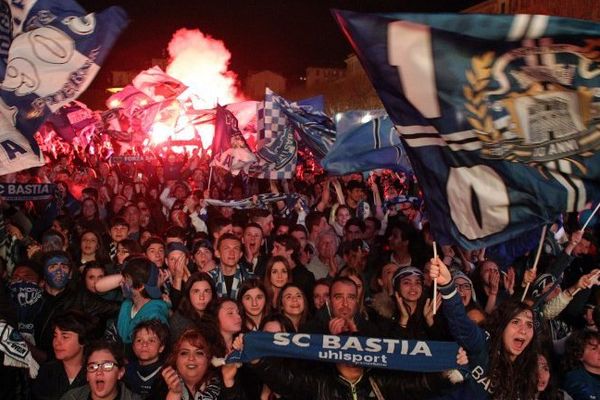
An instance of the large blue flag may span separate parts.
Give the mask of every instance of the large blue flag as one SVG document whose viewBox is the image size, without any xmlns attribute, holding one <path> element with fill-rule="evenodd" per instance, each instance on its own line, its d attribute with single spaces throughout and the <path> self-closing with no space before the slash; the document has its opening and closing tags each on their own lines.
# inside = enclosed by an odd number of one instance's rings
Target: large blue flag
<svg viewBox="0 0 600 400">
<path fill-rule="evenodd" d="M 318 96 L 296 102 L 290 102 L 273 92 L 273 98 L 287 117 L 289 122 L 293 125 L 301 138 L 310 149 L 315 157 L 322 159 L 328 152 L 331 148 L 336 138 L 336 132 L 334 122 L 323 111 L 323 96 Z"/>
<path fill-rule="evenodd" d="M 121 8 L 111 7 L 100 13 L 87 14 L 74 0 L 33 0 L 25 2 L 0 2 L 3 21 L 11 21 L 0 26 L 0 116 L 0 175 L 42 164 L 38 148 L 33 136 L 48 116 L 78 97 L 92 81 L 115 41 L 127 22 L 126 14 Z"/>
<path fill-rule="evenodd" d="M 387 113 L 383 110 L 375 110 L 371 111 L 350 111 L 336 115 L 337 136 L 335 142 L 321 163 L 323 167 L 331 174 L 340 175 L 356 172 L 368 171 L 381 168 L 397 170 L 401 170 L 408 173 L 412 172 L 412 168 L 394 126 Z"/>
<path fill-rule="evenodd" d="M 600 199 L 600 131 L 597 125 L 600 121 L 600 23 L 536 15 L 505 16 L 429 14 L 385 14 L 367 15 L 335 10 L 337 21 L 353 46 L 402 138 L 413 167 L 426 196 L 428 210 L 434 235 L 442 243 L 457 243 L 468 248 L 476 248 L 499 243 L 553 220 L 560 212 L 581 210 L 588 201 Z"/>
</svg>

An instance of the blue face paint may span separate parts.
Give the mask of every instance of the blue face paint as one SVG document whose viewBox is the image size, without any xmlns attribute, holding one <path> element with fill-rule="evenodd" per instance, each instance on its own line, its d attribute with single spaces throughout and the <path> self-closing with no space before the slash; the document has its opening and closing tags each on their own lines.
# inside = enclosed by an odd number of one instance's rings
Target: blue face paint
<svg viewBox="0 0 600 400">
<path fill-rule="evenodd" d="M 51 287 L 57 289 L 64 289 L 67 285 L 69 281 L 69 272 L 59 268 L 60 269 L 50 272 L 46 269 L 44 273 L 47 284 Z"/>
<path fill-rule="evenodd" d="M 122 283 L 121 286 L 122 293 L 124 298 L 127 299 L 131 299 L 133 295 L 133 290 L 132 286 L 126 283 Z"/>
</svg>

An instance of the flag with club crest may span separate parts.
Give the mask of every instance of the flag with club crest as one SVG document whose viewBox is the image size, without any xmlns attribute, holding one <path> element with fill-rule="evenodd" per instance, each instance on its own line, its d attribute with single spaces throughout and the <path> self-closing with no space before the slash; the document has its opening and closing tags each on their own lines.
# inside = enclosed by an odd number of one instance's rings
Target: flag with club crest
<svg viewBox="0 0 600 400">
<path fill-rule="evenodd" d="M 378 169 L 386 169 L 399 170 L 410 173 L 412 169 L 405 150 L 391 120 L 384 110 L 356 110 L 336 114 L 337 137 L 332 147 L 320 164 L 330 173 L 336 175 L 342 175 L 354 172 L 360 172 Z"/>
<path fill-rule="evenodd" d="M 127 23 L 126 13 L 120 7 L 111 7 L 99 13 L 86 13 L 74 0 L 34 0 L 26 2 L 0 2 L 0 11 L 4 21 L 11 22 L 0 26 L 0 130 L 0 175 L 44 164 L 34 135 L 49 115 L 75 99 L 89 86 L 118 36 Z"/>
<path fill-rule="evenodd" d="M 285 113 L 279 104 L 275 99 L 276 94 L 270 89 L 266 87 L 265 98 L 264 102 L 258 103 L 257 118 L 257 129 L 258 133 L 257 154 L 259 158 L 260 169 L 256 176 L 261 179 L 290 179 L 293 175 L 295 171 L 297 162 L 297 153 L 298 145 L 294 137 L 293 127 L 291 126 Z"/>
<path fill-rule="evenodd" d="M 248 147 L 242 134 L 238 126 L 238 121 L 231 111 L 222 106 L 217 105 L 216 109 L 215 128 L 215 132 L 212 144 L 212 149 L 213 159 L 210 165 L 219 167 L 229 170 L 234 177 L 242 170 L 248 173 L 250 166 L 257 161 L 256 157 Z"/>
<path fill-rule="evenodd" d="M 256 150 L 257 136 L 257 107 L 258 101 L 242 101 L 244 102 L 232 103 L 225 106 L 227 109 L 233 113 L 238 122 L 238 126 L 244 137 L 249 148 L 254 151 Z"/>
<path fill-rule="evenodd" d="M 296 128 L 296 131 L 302 140 L 311 150 L 313 154 L 317 159 L 321 159 L 328 153 L 336 139 L 336 132 L 334 122 L 323 111 L 324 101 L 323 96 L 318 96 L 296 102 L 290 102 L 274 93 L 272 95 L 277 104 L 287 117 L 289 122 Z"/>
<path fill-rule="evenodd" d="M 416 175 L 424 190 L 433 234 L 441 244 L 456 243 L 468 248 L 479 248 L 506 241 L 543 224 L 550 223 L 562 212 L 582 210 L 588 202 L 600 199 L 600 59 L 600 23 L 539 15 L 361 14 L 345 11 L 333 11 L 338 23 L 352 45 L 401 136 Z"/>
</svg>

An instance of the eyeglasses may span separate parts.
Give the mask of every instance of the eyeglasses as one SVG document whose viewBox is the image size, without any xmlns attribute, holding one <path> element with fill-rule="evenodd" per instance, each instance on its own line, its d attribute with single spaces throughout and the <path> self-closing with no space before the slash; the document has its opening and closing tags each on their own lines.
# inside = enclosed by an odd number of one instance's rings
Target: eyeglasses
<svg viewBox="0 0 600 400">
<path fill-rule="evenodd" d="M 96 363 L 91 363 L 87 364 L 86 368 L 87 372 L 94 373 L 98 371 L 98 370 L 102 370 L 104 372 L 108 372 L 112 371 L 115 367 L 119 368 L 119 364 L 115 362 L 111 361 L 104 361 L 106 362 Z"/>
<path fill-rule="evenodd" d="M 456 285 L 458 290 L 472 290 L 472 285 L 469 283 L 463 283 L 465 284 L 460 284 Z"/>
</svg>

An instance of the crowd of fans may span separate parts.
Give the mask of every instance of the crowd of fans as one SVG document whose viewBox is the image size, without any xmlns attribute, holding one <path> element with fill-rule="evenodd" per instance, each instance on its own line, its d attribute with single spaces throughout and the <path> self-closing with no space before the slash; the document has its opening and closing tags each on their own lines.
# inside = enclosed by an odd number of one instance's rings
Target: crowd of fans
<svg viewBox="0 0 600 400">
<path fill-rule="evenodd" d="M 435 259 L 427 212 L 414 177 L 389 171 L 332 178 L 305 162 L 294 178 L 284 183 L 261 181 L 241 175 L 235 178 L 216 167 L 210 174 L 207 159 L 197 154 L 166 153 L 163 157 L 134 163 L 114 162 L 66 146 L 43 167 L 3 178 L 20 183 L 57 183 L 55 198 L 45 201 L 2 202 L 0 321 L 23 337 L 39 370 L 1 365 L 0 398 L 13 399 L 420 399 L 424 398 L 481 399 L 562 399 L 591 400 L 600 398 L 600 302 L 597 237 L 594 222 L 583 232 L 577 214 L 567 214 L 549 228 L 537 268 L 532 269 L 535 249 L 513 258 L 506 246 L 469 251 L 453 246 L 440 246 Z M 259 330 L 270 332 L 299 332 L 404 339 L 455 341 L 466 350 L 468 372 L 458 384 L 448 373 L 423 373 L 368 369 L 352 365 L 265 358 L 248 364 L 216 366 L 210 361 L 243 347 L 243 333 Z M 299 194 L 284 201 L 239 207 L 211 206 L 205 199 L 236 200 L 267 192 Z M 432 295 L 435 278 L 439 292 L 435 304 Z"/>
</svg>

